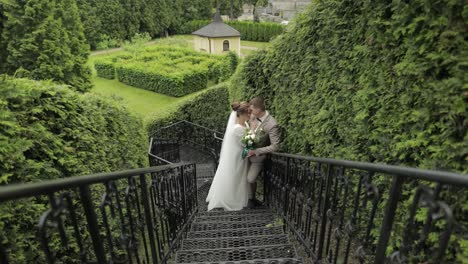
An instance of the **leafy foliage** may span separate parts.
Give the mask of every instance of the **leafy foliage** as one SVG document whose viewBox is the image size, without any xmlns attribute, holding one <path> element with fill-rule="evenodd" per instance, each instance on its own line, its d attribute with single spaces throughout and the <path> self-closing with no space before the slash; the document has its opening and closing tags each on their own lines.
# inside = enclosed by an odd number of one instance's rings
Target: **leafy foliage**
<svg viewBox="0 0 468 264">
<path fill-rule="evenodd" d="M 226 80 L 230 77 L 237 66 L 238 60 L 237 55 L 228 53 L 226 56 L 212 55 L 200 53 L 194 51 L 190 49 L 165 47 L 149 47 L 147 48 L 130 49 L 131 51 L 124 52 L 103 57 L 95 61 L 95 66 L 98 76 L 111 79 L 117 76 L 118 80 L 126 84 L 164 94 L 179 97 L 206 88 L 209 79 L 216 83 Z"/>
<path fill-rule="evenodd" d="M 120 0 L 83 0 L 77 2 L 86 37 L 92 49 L 103 48 L 108 40 L 112 40 L 112 44 L 122 42 L 130 39 L 137 33 L 148 32 L 151 37 L 165 36 L 165 35 L 176 32 L 181 25 L 188 21 L 198 19 L 207 19 L 211 17 L 211 5 L 210 0 L 193 0 L 189 1 L 179 0 L 132 0 L 128 1 Z"/>
<path fill-rule="evenodd" d="M 228 87 L 226 83 L 220 83 L 220 84 L 205 90 L 199 94 L 180 103 L 174 109 L 170 109 L 162 115 L 159 115 L 152 120 L 148 120 L 147 130 L 150 136 L 157 136 L 157 132 L 160 128 L 181 120 L 187 120 L 222 132 L 225 128 L 224 126 L 229 114 L 229 100 Z"/>
<path fill-rule="evenodd" d="M 231 26 L 237 30 L 241 33 L 241 39 L 244 40 L 264 42 L 268 42 L 280 34 L 284 31 L 284 26 L 280 24 L 267 22 L 258 23 L 254 22 L 240 21 L 226 21 L 225 23 Z M 184 34 L 189 34 L 195 31 L 204 26 L 205 26 L 212 22 L 209 20 L 196 20 L 185 23 L 181 30 L 177 33 Z"/>
<path fill-rule="evenodd" d="M 82 95 L 74 92 L 64 86 L 45 81 L 41 82 L 0 76 L 0 185 L 40 181 L 101 172 L 107 172 L 141 167 L 146 165 L 146 135 L 141 121 L 131 115 L 115 102 L 89 94 Z M 8 244 L 7 248 L 11 249 L 10 260 L 16 263 L 31 263 L 42 260 L 40 244 L 33 234 L 39 216 L 46 208 L 47 200 L 34 199 L 1 204 L 0 228 L 4 234 L 1 244 Z"/>
<path fill-rule="evenodd" d="M 70 85 L 80 91 L 88 91 L 91 87 L 91 71 L 86 65 L 89 52 L 89 47 L 86 42 L 75 0 L 49 1 L 34 0 L 30 1 L 18 1 L 11 4 L 0 4 L 1 17 L 8 18 L 2 24 L 2 29 L 0 37 L 0 49 L 1 58 L 0 73 L 7 73 L 39 80 L 49 79 Z"/>
<path fill-rule="evenodd" d="M 467 172 L 468 143 L 467 76 L 466 6 L 463 1 L 442 1 L 416 0 L 411 2 L 399 1 L 313 1 L 307 11 L 299 15 L 289 30 L 274 41 L 273 48 L 267 51 L 261 51 L 248 58 L 235 75 L 231 89 L 231 98 L 240 99 L 262 94 L 267 100 L 268 106 L 287 133 L 285 144 L 288 152 L 301 153 L 315 156 L 384 163 L 432 169 Z M 446 261 L 462 260 L 462 242 L 455 242 Z M 462 217 L 466 214 L 466 209 L 459 209 L 466 202 L 464 198 L 454 204 L 455 211 Z M 406 215 L 400 211 L 396 225 L 403 225 Z M 458 197 L 466 197 L 466 193 L 460 193 Z M 459 236 L 456 241 L 464 241 Z"/>
</svg>

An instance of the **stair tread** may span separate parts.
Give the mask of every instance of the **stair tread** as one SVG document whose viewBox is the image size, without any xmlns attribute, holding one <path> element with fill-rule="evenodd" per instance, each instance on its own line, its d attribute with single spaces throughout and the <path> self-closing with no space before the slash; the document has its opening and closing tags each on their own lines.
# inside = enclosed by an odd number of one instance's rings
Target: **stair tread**
<svg viewBox="0 0 468 264">
<path fill-rule="evenodd" d="M 248 209 L 236 211 L 225 211 L 221 210 L 203 211 L 199 212 L 199 216 L 211 216 L 230 215 L 242 215 L 261 214 L 272 214 L 272 210 L 265 208 L 267 207 L 260 207 L 258 208 L 252 209 Z"/>
<path fill-rule="evenodd" d="M 284 234 L 282 235 L 277 235 L 255 236 L 241 237 L 215 238 L 185 239 L 182 243 L 181 250 L 192 250 L 203 249 L 224 248 L 245 247 L 267 245 L 288 244 L 290 239 Z"/>
<path fill-rule="evenodd" d="M 251 228 L 229 229 L 220 230 L 200 231 L 191 231 L 187 233 L 187 238 L 211 238 L 234 237 L 252 236 L 267 235 L 273 235 L 284 234 L 282 227 L 274 226 L 276 227 L 263 227 Z"/>
<path fill-rule="evenodd" d="M 294 247 L 290 244 L 282 244 L 280 245 L 260 246 L 227 248 L 209 249 L 181 250 L 177 252 L 176 261 L 180 263 L 185 263 L 205 261 L 237 261 L 253 259 L 285 258 L 296 258 L 296 253 Z"/>
<path fill-rule="evenodd" d="M 268 213 L 270 214 L 261 214 L 239 215 L 234 215 L 208 216 L 210 215 L 202 216 L 197 216 L 194 221 L 194 223 L 218 222 L 231 222 L 252 221 L 258 221 L 269 220 L 273 221 L 275 219 L 275 215 L 272 213 Z"/>
<path fill-rule="evenodd" d="M 248 221 L 225 222 L 220 221 L 218 222 L 203 222 L 193 223 L 191 229 L 191 231 L 204 231 L 215 230 L 234 229 L 251 228 L 262 227 L 266 227 L 268 226 L 266 225 L 273 224 L 273 220 L 267 219 L 262 219 L 264 220 Z"/>
<path fill-rule="evenodd" d="M 219 261 L 199 262 L 192 262 L 192 264 L 194 263 L 201 264 L 302 264 L 303 260 L 300 258 L 280 258 L 278 259 L 258 259 L 252 260 L 232 261 Z M 180 264 L 190 264 L 188 263 L 177 263 Z"/>
</svg>

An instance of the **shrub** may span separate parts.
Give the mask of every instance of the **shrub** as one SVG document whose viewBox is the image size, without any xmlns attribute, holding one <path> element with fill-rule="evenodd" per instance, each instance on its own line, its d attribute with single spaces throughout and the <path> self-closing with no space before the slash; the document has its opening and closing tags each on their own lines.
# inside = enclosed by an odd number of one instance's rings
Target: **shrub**
<svg viewBox="0 0 468 264">
<path fill-rule="evenodd" d="M 220 83 L 184 101 L 174 109 L 172 109 L 160 116 L 147 120 L 147 128 L 149 136 L 157 136 L 157 132 L 160 128 L 181 120 L 186 120 L 220 131 L 224 131 L 230 109 L 229 108 L 229 101 L 228 88 L 226 83 Z"/>
<path fill-rule="evenodd" d="M 101 61 L 100 62 L 94 64 L 97 74 L 97 76 L 108 79 L 115 79 L 116 70 L 113 62 Z"/>
<path fill-rule="evenodd" d="M 24 183 L 96 173 L 130 169 L 146 166 L 146 156 L 147 138 L 141 120 L 138 120 L 117 103 L 91 94 L 79 94 L 62 85 L 56 85 L 46 81 L 34 81 L 0 76 L 0 184 Z M 27 199 L 0 204 L 0 229 L 3 233 L 1 244 L 7 244 L 11 251 L 9 256 L 11 263 L 45 263 L 39 242 L 35 237 L 34 233 L 39 215 L 47 209 L 48 205 L 47 197 Z M 76 258 L 66 263 L 77 263 L 80 257 Z M 70 241 L 73 249 L 76 242 Z"/>
</svg>

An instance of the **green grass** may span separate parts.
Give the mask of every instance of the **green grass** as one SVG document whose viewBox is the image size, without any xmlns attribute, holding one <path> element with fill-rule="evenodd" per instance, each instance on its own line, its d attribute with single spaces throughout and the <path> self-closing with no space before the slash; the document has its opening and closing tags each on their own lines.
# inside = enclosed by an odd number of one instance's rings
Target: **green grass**
<svg viewBox="0 0 468 264">
<path fill-rule="evenodd" d="M 173 97 L 138 88 L 127 85 L 120 82 L 117 79 L 111 80 L 94 76 L 93 81 L 94 87 L 90 92 L 101 95 L 105 97 L 110 97 L 121 101 L 124 106 L 135 115 L 141 117 L 143 120 L 150 119 L 163 115 L 176 109 L 177 106 L 182 102 L 195 96 L 204 91 L 205 90 L 200 91 L 181 97 Z M 215 85 L 213 82 L 209 82 L 208 87 Z"/>
<path fill-rule="evenodd" d="M 132 112 L 138 116 L 142 117 L 143 119 L 149 116 L 153 116 L 166 111 L 170 108 L 174 107 L 178 102 L 183 101 L 185 97 L 176 98 L 160 94 L 150 91 L 126 85 L 116 80 L 110 80 L 97 77 L 93 78 L 94 87 L 91 92 L 102 95 L 106 97 L 113 97 L 119 100 Z"/>
<path fill-rule="evenodd" d="M 247 41 L 241 40 L 241 46 L 253 47 L 260 48 L 264 48 L 272 46 L 270 42 L 261 42 Z"/>
</svg>

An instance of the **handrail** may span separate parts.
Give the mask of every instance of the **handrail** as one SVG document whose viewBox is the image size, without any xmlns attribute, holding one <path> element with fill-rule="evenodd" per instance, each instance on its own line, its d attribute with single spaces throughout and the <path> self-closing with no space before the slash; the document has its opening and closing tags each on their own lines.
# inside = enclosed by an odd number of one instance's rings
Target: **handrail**
<svg viewBox="0 0 468 264">
<path fill-rule="evenodd" d="M 322 163 L 349 168 L 359 169 L 388 174 L 394 176 L 402 176 L 424 180 L 435 181 L 455 185 L 461 185 L 468 188 L 468 174 L 461 174 L 445 171 L 439 171 L 406 167 L 393 165 L 381 164 L 376 164 L 367 162 L 363 162 L 325 158 L 321 158 L 291 154 L 274 152 L 272 155 L 301 160 Z"/>
<path fill-rule="evenodd" d="M 182 120 L 177 122 L 176 122 L 167 126 L 161 127 L 157 132 L 161 131 L 161 130 L 169 128 L 177 125 L 182 123 L 186 123 L 192 125 L 214 132 L 215 133 L 222 134 L 224 134 L 220 132 L 210 128 L 200 125 L 194 123 L 186 120 Z"/>
<path fill-rule="evenodd" d="M 150 152 L 148 152 L 148 156 L 149 154 L 150 156 L 155 158 L 168 164 L 175 164 L 162 158 L 155 155 Z"/>
<path fill-rule="evenodd" d="M 376 172 L 389 174 L 395 176 L 403 176 L 411 178 L 433 181 L 438 181 L 444 183 L 455 185 L 460 185 L 468 187 L 468 174 L 461 174 L 445 171 L 440 171 L 425 169 L 413 168 L 401 166 L 384 164 L 376 164 L 368 162 L 364 162 L 326 158 L 321 158 L 287 153 L 273 152 L 272 155 L 315 162 L 323 163 L 350 168 L 369 170 Z M 158 131 L 165 129 L 170 128 L 182 123 L 186 123 L 192 125 L 214 132 L 213 137 L 218 140 L 223 140 L 223 138 L 217 136 L 217 134 L 222 135 L 224 134 L 217 131 L 191 122 L 186 120 L 182 120 L 172 124 L 161 128 Z M 151 142 L 148 153 L 154 157 L 160 158 L 151 154 Z M 152 143 L 153 138 L 151 138 Z"/>
<path fill-rule="evenodd" d="M 38 241 L 31 241 L 42 246 L 42 251 L 32 252 L 32 257 L 28 256 L 29 260 L 43 257 L 49 263 L 53 263 L 67 255 L 84 263 L 95 258 L 96 263 L 121 262 L 122 258 L 127 258 L 131 263 L 133 259 L 142 259 L 146 263 L 167 263 L 167 259 L 175 250 L 197 211 L 196 164 L 178 163 L 153 167 L 72 177 L 33 183 L 15 184 L 0 187 L 0 206 L 4 204 L 9 208 L 14 208 L 16 200 L 32 198 L 21 202 L 23 204 L 42 205 L 31 210 L 34 214 L 12 219 L 13 223 L 26 223 L 30 228 L 23 229 L 18 233 L 22 238 L 29 237 L 35 231 Z M 9 263 L 9 248 L 13 253 L 23 247 L 13 240 L 11 244 L 0 243 L 1 263 Z M 12 235 L 10 225 L 1 227 L 0 232 Z M 125 249 L 125 256 L 120 256 L 115 252 L 120 249 Z M 34 230 L 35 213 L 41 213 Z M 55 242 L 61 243 L 62 247 L 50 247 Z M 73 249 L 69 248 L 69 243 L 73 243 Z M 84 239 L 87 235 L 91 239 Z"/>
<path fill-rule="evenodd" d="M 182 166 L 188 163 L 179 163 L 177 164 L 172 164 L 146 168 L 142 168 L 108 173 L 100 173 L 88 175 L 66 178 L 45 181 L 41 182 L 21 184 L 12 184 L 5 186 L 0 186 L 0 202 L 4 202 L 10 200 L 39 195 L 43 195 L 48 193 L 55 192 L 60 190 L 78 187 L 84 185 L 88 185 L 125 178 L 132 176 L 163 171 L 168 169 Z"/>
</svg>

